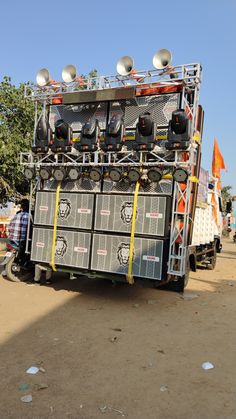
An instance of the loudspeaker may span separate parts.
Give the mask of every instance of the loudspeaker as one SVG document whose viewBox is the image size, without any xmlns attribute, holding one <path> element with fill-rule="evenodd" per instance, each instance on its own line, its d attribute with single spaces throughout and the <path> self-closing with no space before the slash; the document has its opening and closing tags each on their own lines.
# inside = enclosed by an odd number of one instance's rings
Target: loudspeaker
<svg viewBox="0 0 236 419">
<path fill-rule="evenodd" d="M 117 69 L 117 73 L 121 75 L 122 76 L 126 76 L 130 74 L 133 69 L 134 65 L 134 62 L 132 57 L 128 56 L 123 56 L 118 60 L 116 68 Z"/>
</svg>

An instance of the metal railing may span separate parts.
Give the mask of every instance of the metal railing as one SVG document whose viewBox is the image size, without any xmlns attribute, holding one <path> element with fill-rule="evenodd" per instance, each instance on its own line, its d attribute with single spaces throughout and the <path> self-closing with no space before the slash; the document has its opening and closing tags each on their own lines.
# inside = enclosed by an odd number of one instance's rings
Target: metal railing
<svg viewBox="0 0 236 419">
<path fill-rule="evenodd" d="M 109 76 L 85 77 L 82 84 L 81 79 L 70 83 L 52 81 L 47 85 L 43 87 L 40 87 L 36 85 L 25 85 L 25 97 L 34 101 L 45 101 L 58 97 L 58 95 L 64 95 L 78 91 L 84 91 L 101 90 L 113 88 L 118 88 L 130 86 L 136 86 L 140 88 L 150 86 L 156 83 L 165 86 L 177 86 L 183 84 L 189 88 L 193 88 L 201 82 L 201 66 L 199 63 L 188 64 L 172 67 L 171 71 L 159 70 L 149 70 L 135 71 L 131 74 L 126 76 L 114 75 Z M 171 74 L 173 74 L 174 78 L 170 78 Z"/>
</svg>

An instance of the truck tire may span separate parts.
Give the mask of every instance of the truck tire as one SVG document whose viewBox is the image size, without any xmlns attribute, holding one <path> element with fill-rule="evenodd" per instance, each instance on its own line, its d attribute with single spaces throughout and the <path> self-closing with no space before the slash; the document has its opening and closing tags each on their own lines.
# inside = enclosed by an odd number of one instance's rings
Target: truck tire
<svg viewBox="0 0 236 419">
<path fill-rule="evenodd" d="M 188 255 L 186 262 L 186 266 L 185 273 L 186 274 L 181 277 L 177 277 L 177 276 L 171 281 L 165 284 L 160 286 L 159 288 L 164 290 L 175 291 L 173 292 L 183 293 L 187 285 L 189 280 L 190 266 L 189 260 L 189 256 Z"/>
<path fill-rule="evenodd" d="M 216 241 L 216 251 L 217 253 L 221 253 L 222 247 L 222 243 L 221 245 L 220 239 L 217 238 Z"/>
<path fill-rule="evenodd" d="M 185 288 L 186 288 L 189 280 L 190 268 L 190 257 L 188 251 L 186 257 L 185 275 L 184 275 L 181 277 L 175 277 L 177 278 L 169 283 L 170 287 L 170 290 L 180 293 L 183 293 Z"/>
<path fill-rule="evenodd" d="M 181 277 L 176 277 L 176 279 L 172 281 L 171 281 L 165 285 L 165 289 L 168 290 L 180 293 L 183 293 L 188 283 L 189 277 L 189 272 L 185 272 L 187 273 Z"/>
<path fill-rule="evenodd" d="M 13 254 L 10 258 L 5 266 L 5 270 L 7 278 L 11 281 L 14 282 L 20 282 L 20 278 L 17 275 L 17 273 L 14 273 L 14 268 L 15 254 Z"/>
</svg>

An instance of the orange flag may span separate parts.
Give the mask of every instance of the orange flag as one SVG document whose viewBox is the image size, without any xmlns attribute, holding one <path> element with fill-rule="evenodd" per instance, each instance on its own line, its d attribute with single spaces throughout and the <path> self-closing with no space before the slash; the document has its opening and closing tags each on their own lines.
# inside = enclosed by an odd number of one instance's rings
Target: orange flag
<svg viewBox="0 0 236 419">
<path fill-rule="evenodd" d="M 225 165 L 223 157 L 219 149 L 218 143 L 217 139 L 214 139 L 214 145 L 212 163 L 212 176 L 218 178 L 218 188 L 221 189 L 220 176 L 220 170 L 226 168 Z"/>
</svg>

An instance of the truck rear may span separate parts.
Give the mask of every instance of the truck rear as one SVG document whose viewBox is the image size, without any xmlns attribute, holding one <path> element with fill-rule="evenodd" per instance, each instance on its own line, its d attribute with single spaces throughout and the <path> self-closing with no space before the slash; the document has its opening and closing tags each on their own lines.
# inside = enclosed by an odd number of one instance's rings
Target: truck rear
<svg viewBox="0 0 236 419">
<path fill-rule="evenodd" d="M 28 235 L 27 250 L 36 266 L 35 280 L 39 280 L 41 270 L 70 272 L 71 277 L 82 275 L 125 281 L 132 284 L 138 279 L 151 281 L 156 285 L 183 291 L 187 283 L 190 268 L 195 270 L 198 263 L 214 266 L 215 251 L 220 248 L 220 235 L 215 214 L 219 206 L 218 201 L 211 201 L 212 194 L 205 179 L 205 208 L 199 206 L 198 196 L 204 112 L 198 101 L 201 79 L 201 64 L 190 64 L 172 67 L 167 56 L 159 51 L 154 62 L 157 69 L 139 72 L 132 68 L 132 61 L 123 56 L 119 63 L 117 76 L 86 78 L 77 77 L 74 66 L 67 66 L 64 70 L 64 82 L 53 82 L 44 68 L 38 75 L 38 85 L 26 88 L 26 97 L 35 102 L 35 130 L 31 152 L 20 154 L 26 177 L 31 180 L 31 206 L 34 210 L 33 236 Z"/>
</svg>

